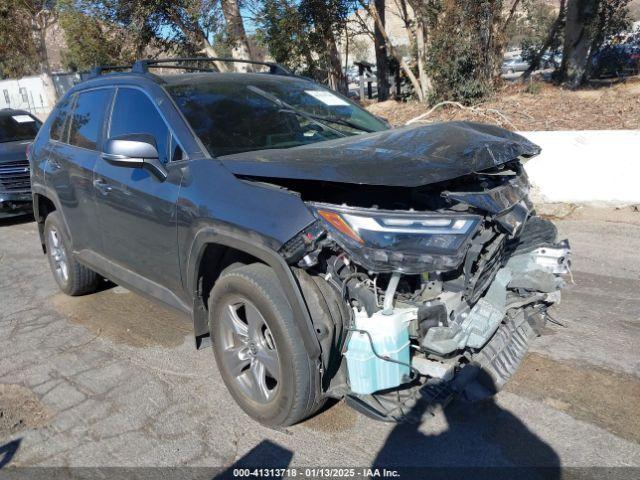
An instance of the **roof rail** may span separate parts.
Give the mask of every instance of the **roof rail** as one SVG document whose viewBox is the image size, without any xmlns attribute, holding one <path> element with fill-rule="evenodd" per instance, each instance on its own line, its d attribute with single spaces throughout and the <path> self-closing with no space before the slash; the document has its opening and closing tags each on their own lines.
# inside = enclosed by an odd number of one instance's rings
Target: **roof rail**
<svg viewBox="0 0 640 480">
<path fill-rule="evenodd" d="M 245 64 L 268 66 L 270 74 L 285 75 L 292 75 L 292 73 L 285 67 L 276 63 L 230 58 L 194 57 L 178 57 L 174 58 L 152 59 L 137 60 L 131 68 L 131 71 L 137 73 L 148 73 L 149 68 L 171 68 L 195 71 L 214 72 L 219 71 L 216 66 L 216 70 L 200 67 L 196 64 L 203 61 L 209 63 L 220 62 L 247 63 Z M 164 65 L 168 63 L 183 63 L 190 62 L 196 63 L 194 66 L 184 65 Z"/>
<path fill-rule="evenodd" d="M 91 69 L 89 74 L 87 78 L 91 78 L 99 76 L 106 72 L 119 70 L 123 70 L 132 69 L 132 65 L 108 65 L 104 66 L 96 66 Z"/>
</svg>

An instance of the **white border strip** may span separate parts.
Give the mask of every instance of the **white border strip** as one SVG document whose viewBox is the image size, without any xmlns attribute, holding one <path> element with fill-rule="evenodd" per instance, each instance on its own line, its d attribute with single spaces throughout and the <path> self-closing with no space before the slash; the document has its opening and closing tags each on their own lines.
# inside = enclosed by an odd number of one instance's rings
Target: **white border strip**
<svg viewBox="0 0 640 480">
<path fill-rule="evenodd" d="M 524 164 L 533 188 L 532 195 L 535 202 L 553 202 L 621 204 L 640 203 L 640 130 L 623 130 L 599 131 L 539 131 L 519 133 L 540 146 L 543 153 Z"/>
</svg>

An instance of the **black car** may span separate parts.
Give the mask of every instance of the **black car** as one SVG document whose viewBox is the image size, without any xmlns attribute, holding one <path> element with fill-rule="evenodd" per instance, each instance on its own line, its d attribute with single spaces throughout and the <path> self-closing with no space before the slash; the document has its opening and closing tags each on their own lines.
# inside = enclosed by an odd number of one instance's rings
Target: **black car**
<svg viewBox="0 0 640 480">
<path fill-rule="evenodd" d="M 555 226 L 534 214 L 522 161 L 539 153 L 539 148 L 521 136 L 494 126 L 463 122 L 410 126 L 394 129 L 339 94 L 272 64 L 259 64 L 267 73 L 217 73 L 193 60 L 138 61 L 129 72 L 99 75 L 70 89 L 40 131 L 31 153 L 33 200 L 42 244 L 59 287 L 70 296 L 94 292 L 102 276 L 186 313 L 192 318 L 196 348 L 212 345 L 221 375 L 237 403 L 256 420 L 271 426 L 291 425 L 313 414 L 329 398 L 344 398 L 358 410 L 381 420 L 400 420 L 418 398 L 442 403 L 456 393 L 471 399 L 483 398 L 499 389 L 519 366 L 529 342 L 545 325 L 547 309 L 559 300 L 563 274 L 568 272 L 570 251 L 567 241 L 557 243 Z M 186 68 L 188 73 L 163 76 L 152 73 L 156 67 Z"/>
<path fill-rule="evenodd" d="M 31 200 L 29 164 L 27 158 L 27 152 L 28 146 L 35 138 L 41 125 L 40 121 L 27 111 L 11 109 L 0 109 L 0 218 L 26 214 L 31 212 Z"/>
</svg>

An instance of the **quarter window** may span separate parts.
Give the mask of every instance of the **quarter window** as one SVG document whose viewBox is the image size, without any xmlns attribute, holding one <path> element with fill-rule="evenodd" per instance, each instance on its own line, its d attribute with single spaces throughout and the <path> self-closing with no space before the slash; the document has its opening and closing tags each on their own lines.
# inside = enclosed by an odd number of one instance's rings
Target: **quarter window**
<svg viewBox="0 0 640 480">
<path fill-rule="evenodd" d="M 169 129 L 151 100 L 141 91 L 129 88 L 120 88 L 117 92 L 111 119 L 109 138 L 133 134 L 147 134 L 152 136 L 155 140 L 160 159 L 163 163 L 167 163 L 167 158 L 169 146 Z"/>
<path fill-rule="evenodd" d="M 107 89 L 99 89 L 83 92 L 78 95 L 74 110 L 71 119 L 69 135 L 69 143 L 76 146 L 96 151 L 103 123 L 104 114 L 111 96 L 111 90 Z"/>
<path fill-rule="evenodd" d="M 71 97 L 66 97 L 58 106 L 54 114 L 50 129 L 50 139 L 66 143 L 67 142 L 67 138 L 65 130 L 66 121 L 69 114 L 71 101 Z"/>
</svg>

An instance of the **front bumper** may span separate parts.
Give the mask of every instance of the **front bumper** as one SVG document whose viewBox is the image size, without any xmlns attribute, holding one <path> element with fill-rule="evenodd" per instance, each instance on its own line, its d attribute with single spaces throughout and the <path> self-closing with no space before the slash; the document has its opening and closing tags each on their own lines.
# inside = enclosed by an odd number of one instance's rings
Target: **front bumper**
<svg viewBox="0 0 640 480">
<path fill-rule="evenodd" d="M 571 249 L 567 240 L 556 242 L 557 231 L 552 223 L 534 216 L 524 228 L 521 235 L 507 244 L 504 261 L 491 280 L 487 289 L 469 311 L 463 311 L 445 325 L 430 327 L 420 343 L 422 347 L 439 359 L 443 368 L 451 367 L 453 377 L 433 375 L 424 382 L 415 380 L 394 391 L 379 391 L 369 395 L 347 394 L 347 402 L 363 413 L 382 421 L 402 421 L 415 412 L 438 405 L 444 405 L 457 396 L 469 401 L 481 400 L 498 392 L 517 370 L 532 340 L 541 334 L 547 319 L 546 309 L 560 301 L 560 289 L 565 285 L 561 275 L 570 274 Z"/>
<path fill-rule="evenodd" d="M 484 348 L 472 355 L 469 362 L 457 372 L 452 380 L 431 379 L 423 384 L 414 384 L 403 389 L 377 393 L 372 395 L 360 395 L 350 394 L 345 397 L 348 405 L 367 416 L 376 420 L 387 422 L 400 422 L 412 419 L 419 420 L 424 413 L 448 405 L 455 397 L 463 401 L 472 402 L 483 400 L 496 394 L 516 372 L 529 348 L 530 344 L 539 334 L 546 321 L 544 317 L 533 318 L 522 311 L 520 315 L 506 318 Z"/>
<path fill-rule="evenodd" d="M 32 213 L 32 196 L 30 192 L 25 193 L 0 193 L 0 218 L 7 218 Z"/>
</svg>

